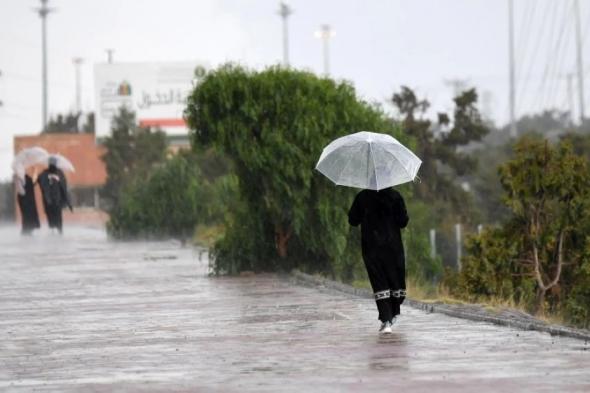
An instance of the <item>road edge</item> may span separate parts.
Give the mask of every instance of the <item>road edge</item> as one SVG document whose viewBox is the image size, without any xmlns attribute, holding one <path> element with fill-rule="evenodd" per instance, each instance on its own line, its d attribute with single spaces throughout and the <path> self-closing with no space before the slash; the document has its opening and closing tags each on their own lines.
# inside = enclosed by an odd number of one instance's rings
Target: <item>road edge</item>
<svg viewBox="0 0 590 393">
<path fill-rule="evenodd" d="M 536 319 L 530 319 L 524 320 L 516 318 L 508 318 L 495 315 L 488 311 L 482 313 L 481 309 L 476 313 L 472 312 L 461 305 L 454 305 L 439 303 L 428 303 L 406 298 L 404 304 L 417 309 L 432 313 L 439 313 L 458 318 L 482 322 L 486 322 L 528 331 L 536 331 L 548 333 L 554 336 L 568 337 L 587 341 L 590 341 L 590 332 L 582 329 L 577 329 L 559 325 L 549 324 L 543 321 Z M 289 276 L 290 280 L 298 284 L 306 286 L 322 287 L 360 297 L 371 299 L 373 298 L 372 291 L 362 288 L 356 288 L 349 285 L 322 277 L 310 275 L 294 269 Z"/>
</svg>

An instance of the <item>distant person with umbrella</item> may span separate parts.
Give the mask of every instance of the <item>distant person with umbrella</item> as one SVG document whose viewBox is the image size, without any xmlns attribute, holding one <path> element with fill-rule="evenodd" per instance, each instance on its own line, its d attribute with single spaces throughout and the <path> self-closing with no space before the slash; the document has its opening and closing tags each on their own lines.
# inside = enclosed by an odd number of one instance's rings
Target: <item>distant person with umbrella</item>
<svg viewBox="0 0 590 393">
<path fill-rule="evenodd" d="M 17 200 L 21 217 L 22 228 L 20 232 L 24 235 L 30 235 L 34 229 L 40 228 L 40 223 L 36 203 L 33 178 L 25 172 L 23 178 L 16 174 L 14 176 L 17 195 Z"/>
<path fill-rule="evenodd" d="M 409 219 L 403 198 L 400 193 L 391 187 L 414 180 L 422 161 L 413 153 L 390 135 L 363 131 L 336 139 L 325 147 L 315 168 L 338 185 L 343 185 L 363 189 L 356 196 L 348 213 L 349 223 L 354 226 L 361 225 L 362 253 L 378 310 L 378 317 L 381 322 L 380 333 L 392 333 L 392 327 L 400 313 L 400 307 L 406 296 L 405 269 L 405 257 L 401 234 L 401 229 L 407 226 Z"/>
<path fill-rule="evenodd" d="M 56 228 L 61 235 L 63 230 L 62 209 L 67 206 L 72 211 L 72 206 L 69 199 L 67 181 L 65 176 L 62 170 L 58 168 L 58 161 L 56 156 L 49 156 L 49 167 L 41 173 L 37 181 L 41 189 L 43 197 L 43 203 L 46 215 L 48 220 L 49 228 Z"/>
<path fill-rule="evenodd" d="M 47 162 L 49 155 L 45 149 L 37 146 L 21 149 L 16 155 L 12 163 L 12 168 L 14 172 L 14 181 L 19 209 L 21 214 L 22 230 L 22 234 L 27 235 L 31 234 L 33 230 L 40 227 L 40 223 L 36 204 L 36 200 L 34 190 L 34 180 L 27 172 L 29 168 L 39 164 Z"/>
</svg>

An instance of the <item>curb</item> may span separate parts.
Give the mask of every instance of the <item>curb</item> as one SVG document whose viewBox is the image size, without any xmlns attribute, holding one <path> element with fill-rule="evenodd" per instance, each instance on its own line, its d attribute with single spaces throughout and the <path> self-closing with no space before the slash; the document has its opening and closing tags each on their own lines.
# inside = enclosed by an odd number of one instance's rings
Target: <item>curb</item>
<svg viewBox="0 0 590 393">
<path fill-rule="evenodd" d="M 404 304 L 408 305 L 413 308 L 419 309 L 431 313 L 439 313 L 458 318 L 481 322 L 486 322 L 528 331 L 536 331 L 548 333 L 554 336 L 568 337 L 588 341 L 590 341 L 590 331 L 581 329 L 571 328 L 559 325 L 549 324 L 540 320 L 531 317 L 523 318 L 498 316 L 488 311 L 473 308 L 468 306 L 462 306 L 437 303 L 428 303 L 406 298 Z M 373 295 L 370 290 L 361 288 L 356 288 L 346 284 L 328 279 L 307 274 L 297 270 L 293 270 L 289 277 L 292 282 L 308 286 L 322 287 L 360 297 L 369 299 L 373 299 Z"/>
</svg>

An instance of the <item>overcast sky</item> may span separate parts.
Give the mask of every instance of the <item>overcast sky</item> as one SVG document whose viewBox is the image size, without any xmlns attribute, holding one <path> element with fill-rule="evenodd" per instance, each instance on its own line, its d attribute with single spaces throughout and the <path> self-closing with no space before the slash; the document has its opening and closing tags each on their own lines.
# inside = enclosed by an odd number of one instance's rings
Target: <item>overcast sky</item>
<svg viewBox="0 0 590 393">
<path fill-rule="evenodd" d="M 408 85 L 432 102 L 434 111 L 452 108 L 450 80 L 460 79 L 477 88 L 484 99 L 483 109 L 496 123 L 503 124 L 508 117 L 508 0 L 291 0 L 290 4 L 294 11 L 289 20 L 291 66 L 322 73 L 322 43 L 313 35 L 321 24 L 330 24 L 336 33 L 329 46 L 332 77 L 352 81 L 361 97 L 387 105 L 388 98 L 403 85 Z M 282 31 L 277 0 L 49 0 L 55 10 L 48 19 L 49 77 L 49 115 L 71 111 L 75 102 L 74 56 L 86 59 L 82 69 L 82 101 L 85 112 L 93 110 L 93 64 L 106 61 L 106 48 L 114 48 L 115 62 L 168 61 L 202 61 L 215 66 L 227 61 L 235 61 L 259 69 L 282 60 Z M 566 74 L 575 70 L 573 0 L 515 0 L 515 43 L 517 66 L 517 109 L 520 114 L 552 106 L 568 109 Z M 4 104 L 0 109 L 0 181 L 9 177 L 13 135 L 38 133 L 41 127 L 41 22 L 33 10 L 40 3 L 34 0 L 0 0 L 0 100 Z M 590 0 L 580 0 L 585 65 L 590 64 L 590 45 L 586 39 L 590 23 Z"/>
</svg>

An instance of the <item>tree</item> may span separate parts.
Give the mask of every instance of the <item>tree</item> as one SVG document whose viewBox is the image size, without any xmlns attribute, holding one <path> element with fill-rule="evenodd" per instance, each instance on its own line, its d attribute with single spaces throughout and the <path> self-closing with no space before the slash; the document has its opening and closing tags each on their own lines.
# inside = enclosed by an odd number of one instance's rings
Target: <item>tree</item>
<svg viewBox="0 0 590 393">
<path fill-rule="evenodd" d="M 159 130 L 153 131 L 149 128 L 138 127 L 135 118 L 135 114 L 124 107 L 122 107 L 113 119 L 112 126 L 112 134 L 104 140 L 104 145 L 107 151 L 102 159 L 105 164 L 107 173 L 107 181 L 100 192 L 107 203 L 107 208 L 111 212 L 118 207 L 121 191 L 126 184 L 132 183 L 134 179 L 147 177 L 152 169 L 165 161 L 167 144 L 165 134 Z"/>
<path fill-rule="evenodd" d="M 565 314 L 571 322 L 580 327 L 588 329 L 590 325 L 590 248 L 587 244 L 585 251 L 576 269 L 572 273 L 571 281 L 567 292 L 568 296 L 565 300 Z"/>
<path fill-rule="evenodd" d="M 500 166 L 511 158 L 513 153 L 513 147 L 511 143 L 507 143 L 502 145 L 492 145 L 484 142 L 469 154 L 478 158 L 478 164 L 474 173 L 470 175 L 470 179 L 473 189 L 474 202 L 482 217 L 482 224 L 491 225 L 501 224 L 510 218 L 511 212 L 502 201 L 503 190 L 500 181 L 498 170 Z"/>
<path fill-rule="evenodd" d="M 546 110 L 539 113 L 523 116 L 516 121 L 516 128 L 521 136 L 537 133 L 547 136 L 553 133 L 562 133 L 572 127 L 569 113 L 557 110 Z M 508 124 L 499 131 L 508 134 L 511 126 Z"/>
<path fill-rule="evenodd" d="M 481 140 L 489 131 L 476 106 L 477 100 L 477 94 L 474 89 L 468 90 L 454 98 L 455 108 L 452 117 L 444 113 L 439 113 L 437 125 L 433 125 L 431 121 L 424 117 L 426 112 L 430 105 L 427 100 L 419 100 L 413 91 L 402 85 L 401 92 L 393 94 L 392 101 L 402 117 L 403 130 L 417 140 L 417 154 L 423 161 L 420 171 L 421 182 L 415 184 L 415 196 L 428 203 L 436 203 L 443 201 L 450 203 L 454 214 L 467 220 L 469 212 L 465 208 L 465 201 L 468 197 L 456 180 L 473 172 L 477 162 L 475 158 L 459 150 L 470 143 Z"/>
<path fill-rule="evenodd" d="M 136 177 L 130 184 L 123 188 L 118 206 L 111 214 L 109 224 L 109 232 L 119 237 L 153 236 L 178 238 L 184 241 L 192 236 L 197 222 L 204 222 L 207 214 L 206 205 L 211 202 L 206 199 L 208 185 L 202 179 L 194 156 L 191 152 L 181 151 L 162 165 L 153 169 L 146 177 Z"/>
<path fill-rule="evenodd" d="M 457 275 L 447 274 L 447 284 L 455 294 L 474 301 L 484 297 L 514 301 L 542 314 L 548 306 L 551 313 L 562 315 L 577 326 L 586 327 L 590 324 L 590 218 L 590 176 L 587 172 L 588 167 L 586 138 L 578 135 L 568 135 L 555 145 L 538 136 L 525 136 L 515 143 L 512 158 L 499 167 L 499 178 L 504 194 L 502 199 L 509 213 L 507 219 L 498 226 L 488 228 L 479 235 L 471 236 L 467 242 L 467 255 L 463 261 L 463 269 Z"/>
<path fill-rule="evenodd" d="M 478 165 L 472 177 L 477 205 L 485 215 L 485 222 L 492 224 L 500 223 L 511 214 L 501 200 L 502 190 L 497 169 L 500 165 L 510 159 L 512 155 L 514 140 L 510 138 L 510 124 L 487 134 L 479 145 L 470 154 L 478 157 Z M 588 135 L 588 129 L 583 126 L 574 127 L 570 122 L 568 113 L 555 110 L 547 110 L 540 113 L 525 115 L 517 120 L 516 125 L 520 136 L 543 137 L 551 141 L 569 140 L 574 149 L 575 153 L 579 155 L 590 154 L 590 139 Z"/>
<path fill-rule="evenodd" d="M 445 265 L 454 266 L 456 259 L 455 234 L 455 223 L 463 223 L 466 229 L 479 223 L 479 212 L 475 205 L 473 193 L 464 188 L 465 184 L 473 184 L 471 177 L 477 166 L 477 159 L 466 150 L 467 145 L 482 139 L 490 130 L 477 109 L 477 95 L 474 89 L 465 91 L 454 98 L 455 107 L 452 114 L 440 113 L 434 123 L 425 116 L 430 105 L 427 100 L 419 99 L 413 91 L 403 85 L 401 90 L 393 95 L 391 100 L 399 113 L 404 132 L 416 141 L 416 154 L 423 160 L 419 173 L 420 180 L 413 183 L 414 197 L 430 208 L 431 213 L 427 227 L 420 229 L 426 234 L 429 228 L 437 227 L 437 253 L 441 255 Z"/>
<path fill-rule="evenodd" d="M 568 132 L 560 136 L 560 141 L 565 141 L 571 145 L 575 154 L 587 157 L 590 161 L 590 134 L 587 133 Z"/>
<path fill-rule="evenodd" d="M 54 118 L 50 118 L 43 133 L 77 133 L 81 132 L 88 133 L 94 133 L 94 118 L 95 116 L 93 112 L 89 113 L 86 117 L 84 124 L 81 124 L 83 114 L 81 112 L 75 113 L 72 112 L 65 115 L 59 114 Z"/>
<path fill-rule="evenodd" d="M 515 236 L 518 232 L 518 228 L 508 225 L 501 227 L 488 227 L 481 234 L 469 237 L 466 243 L 467 254 L 463 260 L 462 270 L 457 274 L 456 281 L 446 283 L 453 294 L 476 302 L 483 298 L 506 299 L 525 304 L 529 303 L 534 292 L 535 284 L 528 271 L 526 266 L 518 262 L 520 253 L 521 243 L 515 240 Z M 451 273 L 447 272 L 447 279 L 454 277 Z"/>
<path fill-rule="evenodd" d="M 90 112 L 87 116 L 85 122 L 82 127 L 82 132 L 87 133 L 95 133 L 95 114 L 94 112 Z"/>
<path fill-rule="evenodd" d="M 301 267 L 308 263 L 313 270 L 344 269 L 344 265 L 355 258 L 344 258 L 352 237 L 346 218 L 346 213 L 355 191 L 337 187 L 313 170 L 324 146 L 337 137 L 361 130 L 372 130 L 391 133 L 403 141 L 407 141 L 379 109 L 358 99 L 351 84 L 318 77 L 310 73 L 273 67 L 257 73 L 235 65 L 225 65 L 206 74 L 189 97 L 186 114 L 195 146 L 214 146 L 225 153 L 232 162 L 237 179 L 240 199 L 234 203 L 225 239 L 217 245 L 217 263 L 227 263 L 229 270 L 288 268 L 295 265 Z"/>
<path fill-rule="evenodd" d="M 589 190 L 590 181 L 587 171 L 587 164 L 584 158 L 573 153 L 571 145 L 567 142 L 561 143 L 555 148 L 546 141 L 524 138 L 515 145 L 515 158 L 500 167 L 501 183 L 506 193 L 505 200 L 514 215 L 513 227 L 519 229 L 520 237 L 514 233 L 513 239 L 521 239 L 520 260 L 530 268 L 530 272 L 536 283 L 536 292 L 535 311 L 543 312 L 547 291 L 557 287 L 560 283 L 562 272 L 567 263 L 575 263 L 576 257 L 571 236 L 575 231 L 577 223 L 584 215 L 584 206 Z"/>
</svg>

